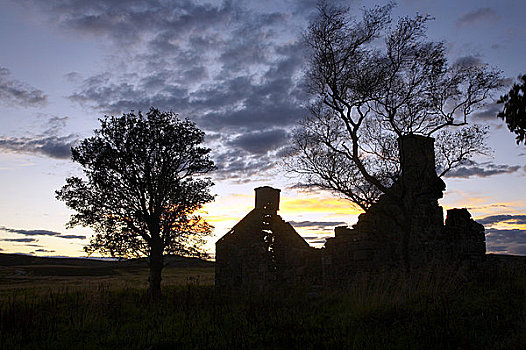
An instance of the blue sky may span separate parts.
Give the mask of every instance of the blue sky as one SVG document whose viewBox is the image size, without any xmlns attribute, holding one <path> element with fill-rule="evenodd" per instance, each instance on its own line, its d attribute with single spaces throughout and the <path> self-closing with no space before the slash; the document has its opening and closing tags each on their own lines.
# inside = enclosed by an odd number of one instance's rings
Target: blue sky
<svg viewBox="0 0 526 350">
<path fill-rule="evenodd" d="M 285 176 L 278 163 L 291 131 L 306 114 L 302 76 L 305 60 L 300 35 L 315 12 L 315 1 L 206 1 L 0 0 L 0 223 L 0 248 L 4 252 L 20 252 L 41 255 L 81 255 L 91 231 L 85 228 L 64 229 L 71 211 L 54 199 L 54 191 L 63 185 L 65 177 L 81 173 L 69 159 L 69 148 L 79 140 L 90 135 L 104 113 L 117 115 L 130 110 L 147 110 L 150 106 L 172 110 L 195 121 L 205 132 L 219 170 L 214 174 L 216 201 L 206 209 L 217 231 L 208 246 L 212 251 L 214 240 L 222 235 L 253 206 L 253 188 L 264 185 L 283 188 L 281 214 L 286 220 L 294 221 L 299 231 L 312 242 L 321 242 L 338 223 L 355 223 L 357 213 L 348 203 L 321 192 L 301 193 L 293 189 L 294 180 Z M 495 116 L 499 106 L 491 103 L 473 116 L 472 121 L 490 125 L 492 157 L 475 159 L 476 163 L 459 169 L 446 179 L 447 191 L 441 203 L 445 208 L 468 207 L 475 218 L 482 220 L 487 227 L 489 251 L 526 255 L 526 147 L 515 145 L 514 138 Z M 393 13 L 393 18 L 419 13 L 434 16 L 428 31 L 430 39 L 446 41 L 450 63 L 460 59 L 482 61 L 500 69 L 510 83 L 519 73 L 526 73 L 526 29 L 522 23 L 526 5 L 523 1 L 450 1 L 407 0 L 399 2 Z M 343 2 L 359 15 L 360 8 L 384 3 L 377 1 Z"/>
</svg>

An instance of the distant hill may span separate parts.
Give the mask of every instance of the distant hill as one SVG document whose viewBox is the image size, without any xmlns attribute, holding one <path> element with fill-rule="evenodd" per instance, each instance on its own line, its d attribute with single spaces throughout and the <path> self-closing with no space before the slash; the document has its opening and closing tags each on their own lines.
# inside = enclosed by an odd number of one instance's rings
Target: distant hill
<svg viewBox="0 0 526 350">
<path fill-rule="evenodd" d="M 40 265 L 55 265 L 68 266 L 91 267 L 129 267 L 136 266 L 138 267 L 147 266 L 147 258 L 135 259 L 129 259 L 118 261 L 99 260 L 84 258 L 67 258 L 45 257 L 40 257 L 18 254 L 12 254 L 0 253 L 0 266 L 8 267 L 13 266 Z M 185 257 L 170 255 L 165 257 L 165 262 L 168 267 L 210 267 L 214 266 L 214 262 L 196 258 Z"/>
<path fill-rule="evenodd" d="M 19 254 L 12 254 L 0 253 L 0 266 L 8 267 L 13 266 L 38 265 L 48 265 L 99 267 L 147 267 L 147 258 L 131 259 L 127 259 L 119 261 L 101 260 L 87 258 L 61 257 L 41 257 Z M 169 255 L 164 258 L 167 267 L 213 267 L 215 262 L 192 257 L 185 257 L 173 255 Z M 486 254 L 487 262 L 497 264 L 508 263 L 526 265 L 526 256 L 509 255 L 499 254 Z"/>
<path fill-rule="evenodd" d="M 216 264 L 214 262 L 194 257 L 185 257 L 174 255 L 168 255 L 164 257 L 164 262 L 167 267 L 212 267 Z M 115 263 L 122 264 L 133 265 L 135 266 L 140 265 L 147 266 L 147 258 L 141 258 L 137 259 L 131 259 Z"/>
<path fill-rule="evenodd" d="M 526 256 L 513 255 L 497 254 L 487 254 L 486 257 L 486 262 L 490 264 L 496 265 L 500 265 L 504 264 L 526 268 Z"/>
</svg>

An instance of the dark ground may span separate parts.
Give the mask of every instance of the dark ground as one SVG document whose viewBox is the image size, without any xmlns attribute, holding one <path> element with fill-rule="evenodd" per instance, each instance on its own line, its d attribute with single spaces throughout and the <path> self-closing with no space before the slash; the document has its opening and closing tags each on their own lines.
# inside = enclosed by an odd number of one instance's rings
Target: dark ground
<svg viewBox="0 0 526 350">
<path fill-rule="evenodd" d="M 213 286 L 214 272 L 213 263 L 194 259 L 174 258 L 163 273 L 163 299 L 157 303 L 148 301 L 146 293 L 148 271 L 144 261 L 109 262 L 80 259 L 52 259 L 0 254 L 0 349 L 401 349 L 526 349 L 526 257 L 489 255 L 485 267 L 475 271 L 452 269 L 425 271 L 418 275 L 404 276 L 388 274 L 359 279 L 351 286 L 343 290 L 328 289 L 313 293 L 310 289 L 299 286 L 264 295 L 256 294 L 218 295 Z"/>
</svg>

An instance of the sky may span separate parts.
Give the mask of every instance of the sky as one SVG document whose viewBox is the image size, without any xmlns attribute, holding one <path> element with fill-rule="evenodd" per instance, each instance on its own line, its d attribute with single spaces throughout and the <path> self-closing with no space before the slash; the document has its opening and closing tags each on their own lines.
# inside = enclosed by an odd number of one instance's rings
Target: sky
<svg viewBox="0 0 526 350">
<path fill-rule="evenodd" d="M 219 169 L 213 173 L 215 201 L 205 208 L 205 216 L 216 228 L 205 249 L 213 254 L 215 242 L 254 207 L 254 188 L 265 185 L 282 189 L 280 215 L 314 246 L 321 246 L 335 226 L 356 223 L 359 212 L 347 201 L 329 193 L 318 191 L 300 191 L 294 187 L 297 179 L 288 175 L 280 165 L 292 131 L 307 114 L 303 74 L 306 58 L 301 35 L 316 12 L 316 0 L 231 1 L 47 0 L 0 0 L 0 184 L 0 252 L 33 254 L 40 256 L 85 256 L 82 247 L 87 244 L 92 231 L 82 226 L 67 230 L 65 226 L 72 212 L 53 195 L 65 182 L 65 177 L 82 175 L 80 168 L 70 160 L 70 148 L 82 139 L 91 136 L 101 117 L 154 107 L 175 112 L 195 122 L 206 134 L 206 142 Z M 429 13 L 434 19 L 428 27 L 428 39 L 446 42 L 449 62 L 461 60 L 481 61 L 501 70 L 508 85 L 473 116 L 472 122 L 489 125 L 492 154 L 453 171 L 444 179 L 448 187 L 440 203 L 444 208 L 467 207 L 475 219 L 486 226 L 488 252 L 526 255 L 526 146 L 517 144 L 503 123 L 495 117 L 501 106 L 494 103 L 520 73 L 526 73 L 526 31 L 523 20 L 526 4 L 523 0 L 486 1 L 482 0 L 400 0 L 393 12 L 394 23 L 398 17 Z M 359 17 L 361 9 L 386 3 L 381 1 L 340 1 Z"/>
</svg>

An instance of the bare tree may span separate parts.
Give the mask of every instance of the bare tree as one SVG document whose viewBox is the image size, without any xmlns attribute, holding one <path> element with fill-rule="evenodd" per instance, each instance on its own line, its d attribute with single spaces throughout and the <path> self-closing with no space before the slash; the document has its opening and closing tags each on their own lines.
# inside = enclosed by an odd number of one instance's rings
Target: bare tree
<svg viewBox="0 0 526 350">
<path fill-rule="evenodd" d="M 394 26 L 390 25 L 391 4 L 363 11 L 361 20 L 357 21 L 350 17 L 349 10 L 321 3 L 317 17 L 310 25 L 305 35 L 310 51 L 310 60 L 307 75 L 308 87 L 312 95 L 311 114 L 295 132 L 293 156 L 290 169 L 304 176 L 300 185 L 318 187 L 339 193 L 366 210 L 397 180 L 401 169 L 396 140 L 404 135 L 415 134 L 436 137 L 439 174 L 444 175 L 447 171 L 476 154 L 487 151 L 485 144 L 486 128 L 475 125 L 468 126 L 468 116 L 483 105 L 493 90 L 501 86 L 500 73 L 482 64 L 447 64 L 445 43 L 427 41 L 425 33 L 430 16 L 403 17 Z"/>
</svg>

